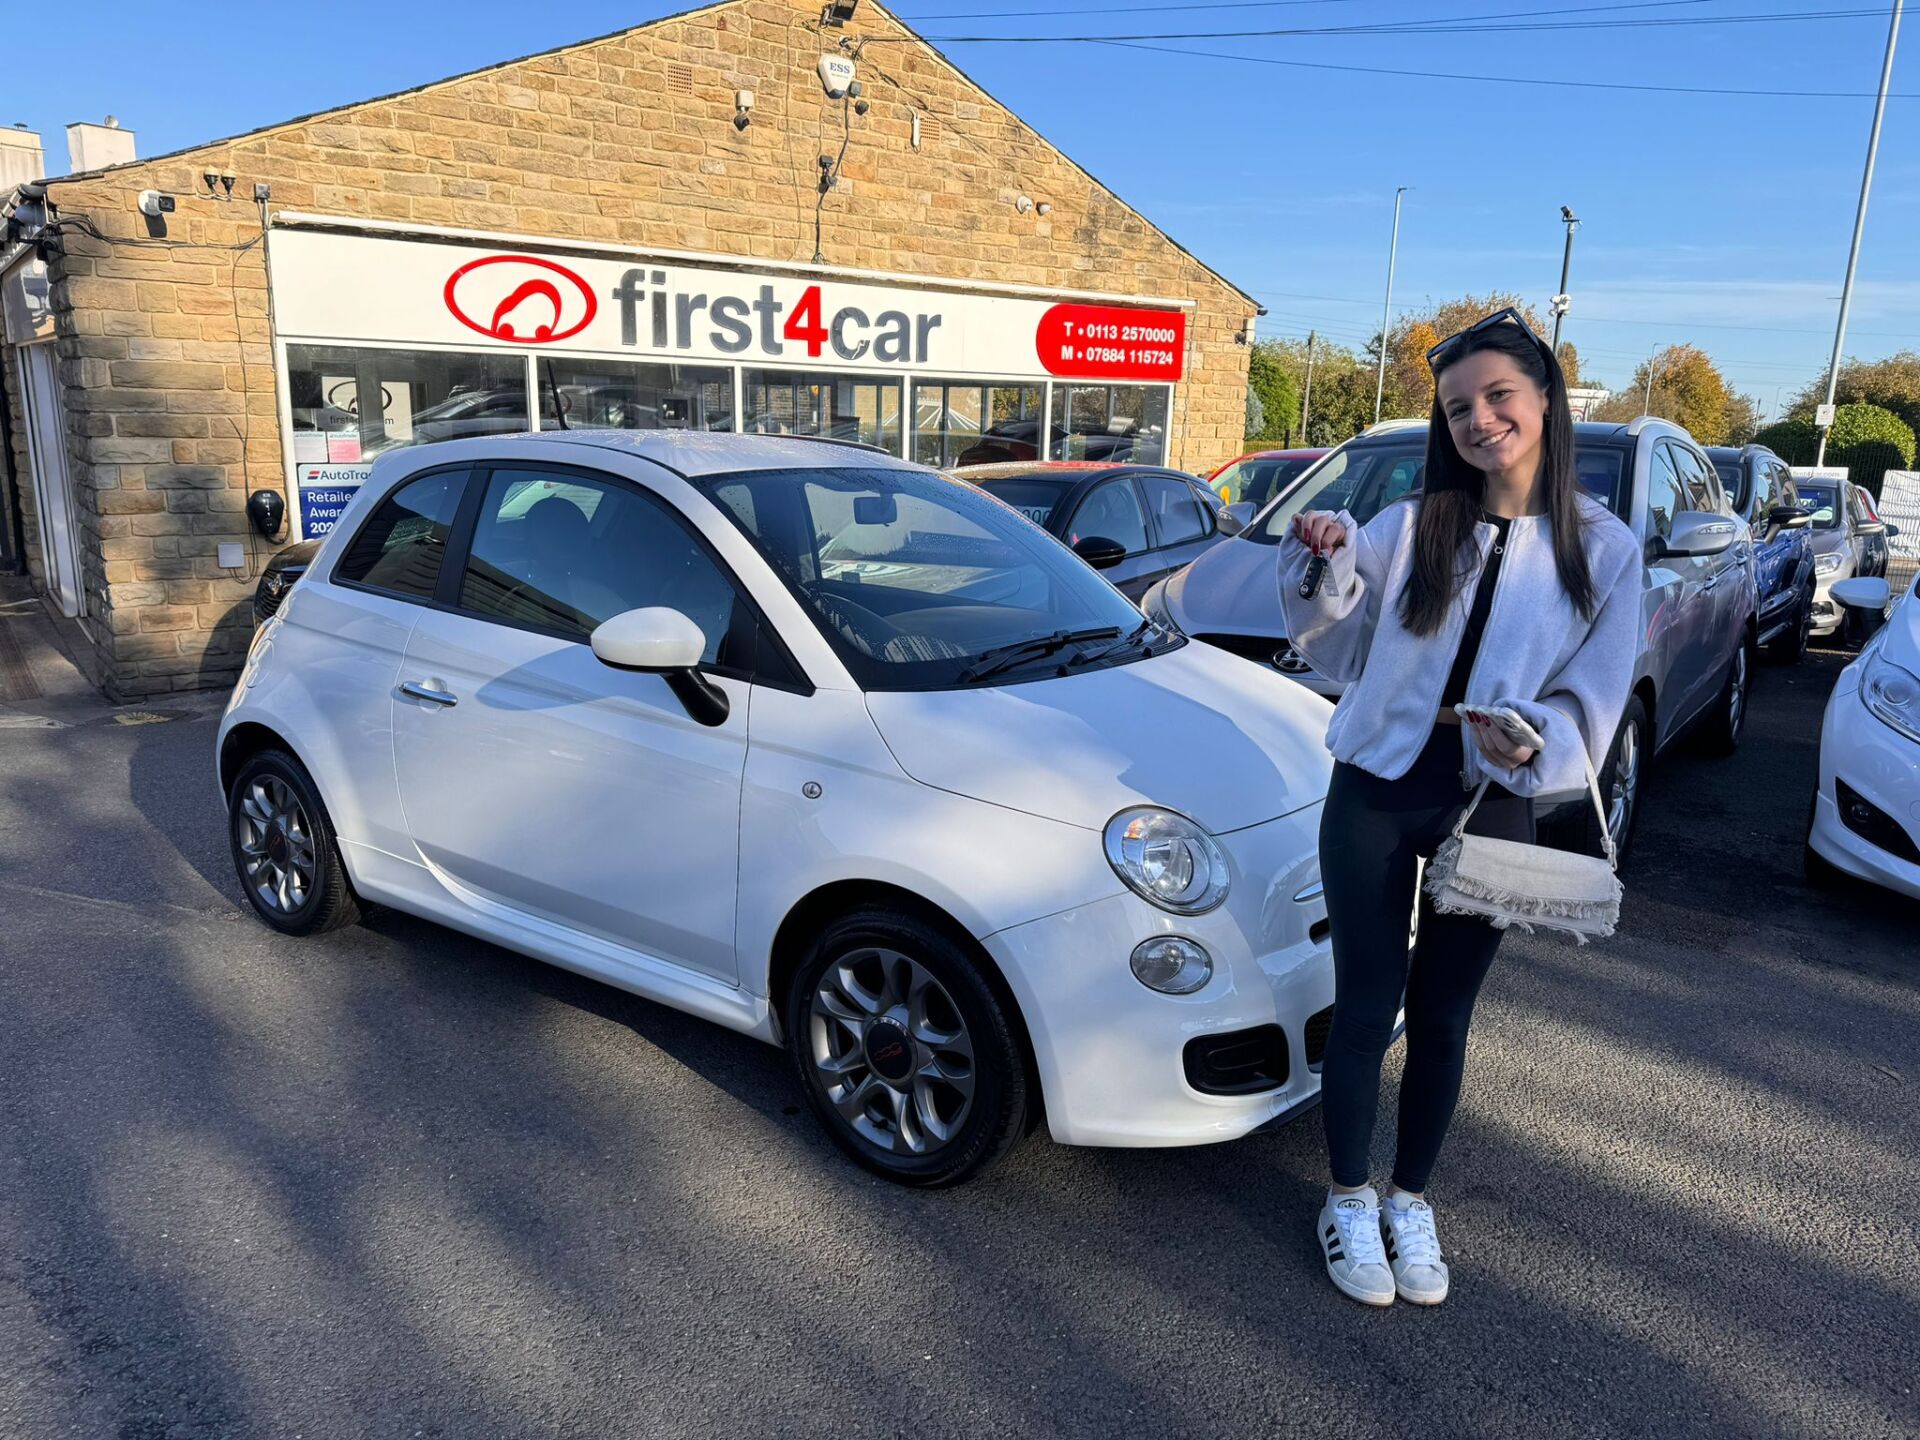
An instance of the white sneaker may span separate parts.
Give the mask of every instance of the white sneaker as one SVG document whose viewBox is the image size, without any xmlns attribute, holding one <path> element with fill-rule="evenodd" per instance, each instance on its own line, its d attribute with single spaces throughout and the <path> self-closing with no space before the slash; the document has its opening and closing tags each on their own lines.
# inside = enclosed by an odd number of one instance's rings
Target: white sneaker
<svg viewBox="0 0 1920 1440">
<path fill-rule="evenodd" d="M 1411 1303 L 1427 1305 L 1440 1304 L 1449 1294 L 1450 1276 L 1438 1241 L 1433 1209 L 1425 1200 L 1412 1199 L 1401 1192 L 1389 1197 L 1381 1213 L 1382 1230 L 1397 1294 Z"/>
<path fill-rule="evenodd" d="M 1335 1194 L 1330 1191 L 1319 1217 L 1319 1237 L 1330 1279 L 1344 1294 L 1362 1303 L 1379 1306 L 1391 1305 L 1397 1291 L 1382 1239 L 1382 1223 L 1377 1192 L 1371 1187 L 1351 1194 Z"/>
</svg>

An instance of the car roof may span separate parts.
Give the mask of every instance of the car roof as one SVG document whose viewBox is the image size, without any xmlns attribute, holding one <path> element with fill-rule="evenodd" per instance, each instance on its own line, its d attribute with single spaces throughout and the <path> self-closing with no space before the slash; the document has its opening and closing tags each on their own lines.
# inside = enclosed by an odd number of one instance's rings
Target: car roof
<svg viewBox="0 0 1920 1440">
<path fill-rule="evenodd" d="M 1657 426 L 1666 432 L 1684 436 L 1684 430 L 1674 423 L 1651 417 L 1642 417 L 1636 422 L 1610 422 L 1576 421 L 1572 427 L 1576 440 L 1589 445 L 1630 441 L 1640 430 Z M 1429 422 L 1423 421 L 1385 422 L 1354 437 L 1345 444 L 1352 446 L 1385 444 L 1404 441 L 1417 433 L 1423 435 Z"/>
<path fill-rule="evenodd" d="M 744 471 L 822 468 L 926 469 L 875 447 L 823 437 L 739 434 L 698 430 L 596 430 L 551 430 L 486 438 L 488 444 L 510 449 L 525 444 L 567 444 L 636 456 L 649 460 L 690 479 Z"/>
<path fill-rule="evenodd" d="M 950 475 L 976 484 L 1000 480 L 1022 478 L 1045 478 L 1056 475 L 1063 479 L 1080 479 L 1096 474 L 1120 474 L 1137 472 L 1176 473 L 1163 466 L 1083 460 L 1079 461 L 1042 461 L 1004 462 L 955 468 L 948 471 Z"/>
<path fill-rule="evenodd" d="M 1263 449 L 1246 452 L 1229 463 L 1253 459 L 1317 459 L 1328 453 L 1326 448 L 1289 448 Z"/>
</svg>

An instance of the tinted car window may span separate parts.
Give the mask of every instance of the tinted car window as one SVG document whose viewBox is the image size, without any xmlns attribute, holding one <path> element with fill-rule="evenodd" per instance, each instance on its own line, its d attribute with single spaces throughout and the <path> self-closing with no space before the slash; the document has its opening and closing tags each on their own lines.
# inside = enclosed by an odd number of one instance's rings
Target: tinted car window
<svg viewBox="0 0 1920 1440">
<path fill-rule="evenodd" d="M 1669 444 L 1661 442 L 1655 445 L 1651 461 L 1647 501 L 1647 534 L 1664 538 L 1670 536 L 1674 517 L 1688 507 Z"/>
<path fill-rule="evenodd" d="M 1073 516 L 1067 538 L 1071 545 L 1088 536 L 1100 536 L 1116 541 L 1132 555 L 1148 548 L 1148 538 L 1144 514 L 1136 491 L 1129 480 L 1115 479 L 1103 483 L 1090 493 Z"/>
<path fill-rule="evenodd" d="M 1266 503 L 1277 491 L 1312 464 L 1311 459 L 1295 458 L 1257 458 L 1235 462 L 1209 482 L 1217 488 L 1230 489 L 1235 502 L 1250 502 L 1257 507 Z"/>
<path fill-rule="evenodd" d="M 1213 529 L 1210 519 L 1203 511 L 1191 487 L 1180 479 L 1150 474 L 1140 477 L 1147 496 L 1147 503 L 1153 514 L 1161 545 L 1172 546 L 1204 538 Z"/>
<path fill-rule="evenodd" d="M 458 601 L 462 608 L 485 617 L 558 632 L 584 641 L 601 622 L 628 610 L 657 606 L 677 610 L 693 619 L 707 639 L 702 662 L 715 663 L 733 622 L 734 586 L 681 523 L 657 503 L 624 486 L 565 473 L 500 468 L 492 473 L 477 522 Z"/>
<path fill-rule="evenodd" d="M 468 473 L 462 469 L 435 473 L 406 483 L 380 504 L 356 534 L 334 573 L 337 579 L 403 595 L 426 598 L 434 593 L 448 537 Z"/>
<path fill-rule="evenodd" d="M 1687 446 L 1677 444 L 1670 447 L 1687 500 L 1684 509 L 1715 514 L 1723 509 L 1724 493 L 1711 467 Z"/>
<path fill-rule="evenodd" d="M 980 488 L 1018 511 L 1028 519 L 1045 528 L 1050 527 L 1055 508 L 1072 487 L 1072 482 L 1065 480 L 1028 477 L 992 481 L 981 484 Z"/>
</svg>

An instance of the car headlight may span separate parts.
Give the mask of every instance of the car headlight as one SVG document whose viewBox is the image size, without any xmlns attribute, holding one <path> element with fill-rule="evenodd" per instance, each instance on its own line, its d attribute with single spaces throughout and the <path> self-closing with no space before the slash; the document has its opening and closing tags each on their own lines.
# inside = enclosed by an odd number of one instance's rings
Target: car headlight
<svg viewBox="0 0 1920 1440">
<path fill-rule="evenodd" d="M 1831 574 L 1839 570 L 1844 558 L 1841 552 L 1827 552 L 1816 557 L 1815 568 L 1817 576 Z"/>
<path fill-rule="evenodd" d="M 1906 737 L 1920 744 L 1920 678 L 1886 658 L 1883 647 L 1868 658 L 1861 678 L 1860 695 L 1864 704 L 1877 718 Z"/>
<path fill-rule="evenodd" d="M 1178 914 L 1195 915 L 1212 910 L 1225 901 L 1230 883 L 1225 855 L 1211 836 L 1184 815 L 1148 806 L 1122 811 L 1109 821 L 1104 832 L 1105 851 L 1112 867 L 1127 886 L 1156 906 Z"/>
</svg>

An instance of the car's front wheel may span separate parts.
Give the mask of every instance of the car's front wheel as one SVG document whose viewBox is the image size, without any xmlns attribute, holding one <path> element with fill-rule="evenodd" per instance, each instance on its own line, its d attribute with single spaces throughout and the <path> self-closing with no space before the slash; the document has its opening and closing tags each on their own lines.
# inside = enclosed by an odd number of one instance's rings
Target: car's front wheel
<svg viewBox="0 0 1920 1440">
<path fill-rule="evenodd" d="M 267 750 L 250 757 L 239 771 L 229 791 L 229 828 L 231 851 L 241 885 L 256 914 L 273 929 L 300 937 L 329 931 L 354 922 L 360 916 L 330 823 L 310 776 L 296 758 L 282 750 Z"/>
<path fill-rule="evenodd" d="M 901 1184 L 928 1187 L 960 1184 L 1004 1156 L 1025 1133 L 1031 1081 L 1011 1016 L 971 955 L 942 930 L 907 914 L 872 908 L 847 915 L 823 928 L 800 965 L 784 1007 L 788 1047 L 811 1107 L 836 1144 L 864 1167 Z"/>
<path fill-rule="evenodd" d="M 1637 819 L 1645 774 L 1652 752 L 1649 718 L 1644 703 L 1637 694 L 1629 698 L 1609 754 L 1597 777 L 1601 796 L 1607 810 L 1606 829 L 1611 834 L 1619 857 L 1624 861 Z M 1604 854 L 1599 818 L 1590 805 L 1583 803 L 1582 850 L 1595 855 Z"/>
</svg>

